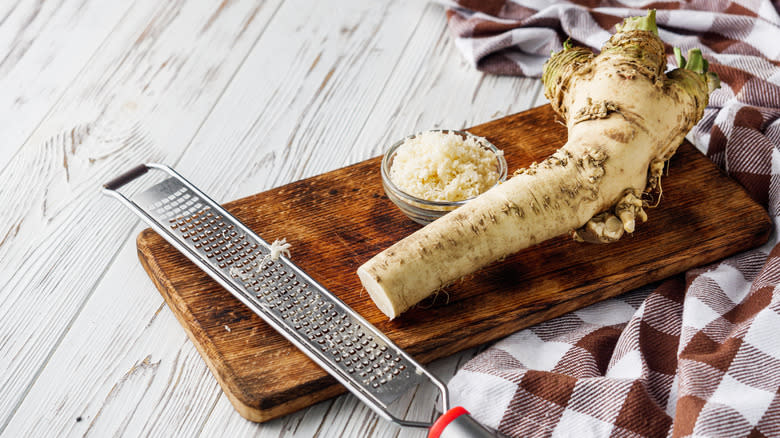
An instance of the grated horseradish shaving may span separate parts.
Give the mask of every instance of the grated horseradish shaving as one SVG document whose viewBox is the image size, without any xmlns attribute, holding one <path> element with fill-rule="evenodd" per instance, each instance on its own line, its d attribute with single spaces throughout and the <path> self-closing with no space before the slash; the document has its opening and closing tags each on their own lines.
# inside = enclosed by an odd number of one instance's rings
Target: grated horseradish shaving
<svg viewBox="0 0 780 438">
<path fill-rule="evenodd" d="M 286 242 L 286 238 L 282 238 L 281 240 L 274 240 L 270 248 L 270 259 L 276 261 L 282 254 L 289 259 L 290 253 L 291 244 Z"/>
<path fill-rule="evenodd" d="M 281 255 L 290 258 L 290 253 L 291 243 L 286 242 L 286 238 L 280 239 L 274 240 L 269 249 L 270 253 L 265 255 L 257 264 L 257 272 L 261 272 L 263 265 L 270 260 L 273 261 L 278 260 Z"/>
<path fill-rule="evenodd" d="M 269 249 L 270 252 L 263 257 L 259 262 L 253 263 L 253 266 L 257 266 L 257 271 L 260 272 L 264 264 L 270 260 L 274 261 L 278 260 L 281 255 L 283 255 L 289 258 L 290 256 L 290 252 L 291 244 L 287 242 L 285 238 L 280 239 L 282 240 L 274 240 Z M 249 280 L 252 276 L 248 271 L 244 271 L 234 266 L 229 269 L 229 274 L 242 280 Z"/>
<path fill-rule="evenodd" d="M 390 172 L 390 177 L 393 183 L 404 192 L 423 199 L 435 201 L 457 201 L 472 198 L 492 187 L 498 180 L 496 155 L 503 155 L 502 151 L 494 153 L 482 146 L 483 138 L 474 136 L 465 138 L 453 132 L 426 131 L 406 140 L 397 149 Z"/>
</svg>

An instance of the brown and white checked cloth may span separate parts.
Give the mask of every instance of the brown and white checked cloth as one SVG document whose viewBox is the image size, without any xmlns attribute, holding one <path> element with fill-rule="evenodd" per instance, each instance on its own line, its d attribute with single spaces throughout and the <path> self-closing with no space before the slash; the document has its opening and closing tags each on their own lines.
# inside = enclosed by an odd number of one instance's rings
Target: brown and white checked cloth
<svg viewBox="0 0 780 438">
<path fill-rule="evenodd" d="M 716 436 L 739 437 L 780 436 L 780 239 L 778 235 L 780 203 L 780 2 L 695 0 L 688 2 L 661 2 L 588 0 L 578 4 L 537 0 L 444 1 L 456 46 L 478 68 L 488 73 L 540 76 L 543 62 L 568 36 L 576 43 L 598 49 L 623 16 L 644 15 L 644 8 L 656 8 L 660 37 L 668 44 L 669 62 L 673 64 L 671 47 L 700 47 L 724 84 L 713 93 L 704 117 L 690 136 L 697 147 L 749 191 L 752 197 L 767 207 L 776 229 L 766 246 L 665 281 L 653 289 L 638 290 L 555 319 L 507 337 L 466 364 L 449 384 L 455 402 L 468 408 L 477 419 L 511 436 Z"/>
</svg>

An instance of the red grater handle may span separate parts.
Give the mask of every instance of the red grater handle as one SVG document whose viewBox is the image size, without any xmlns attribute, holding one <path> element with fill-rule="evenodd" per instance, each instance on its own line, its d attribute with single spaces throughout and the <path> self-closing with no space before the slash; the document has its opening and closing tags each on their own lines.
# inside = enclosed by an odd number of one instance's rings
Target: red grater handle
<svg viewBox="0 0 780 438">
<path fill-rule="evenodd" d="M 429 430 L 428 438 L 496 438 L 501 436 L 480 425 L 477 421 L 473 419 L 465 408 L 461 407 L 454 407 L 440 416 Z"/>
</svg>

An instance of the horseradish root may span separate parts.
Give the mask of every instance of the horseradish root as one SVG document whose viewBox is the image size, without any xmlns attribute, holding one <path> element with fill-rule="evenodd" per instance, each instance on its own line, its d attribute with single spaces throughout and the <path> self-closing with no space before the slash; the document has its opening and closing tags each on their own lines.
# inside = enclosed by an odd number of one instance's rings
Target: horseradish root
<svg viewBox="0 0 780 438">
<path fill-rule="evenodd" d="M 581 241 L 605 243 L 615 241 L 647 219 L 645 195 L 649 190 L 659 197 L 664 163 L 672 156 L 688 132 L 702 116 L 711 87 L 717 87 L 717 76 L 707 72 L 707 64 L 698 50 L 692 50 L 687 61 L 676 51 L 679 67 L 666 74 L 664 46 L 658 35 L 652 10 L 647 16 L 626 19 L 596 57 L 589 49 L 572 47 L 568 43 L 546 63 L 543 78 L 546 96 L 568 128 L 568 142 L 545 161 L 516 172 L 514 177 L 393 245 L 357 269 L 361 282 L 380 310 L 392 319 L 436 291 L 484 266 L 537 243 L 568 232 Z"/>
</svg>

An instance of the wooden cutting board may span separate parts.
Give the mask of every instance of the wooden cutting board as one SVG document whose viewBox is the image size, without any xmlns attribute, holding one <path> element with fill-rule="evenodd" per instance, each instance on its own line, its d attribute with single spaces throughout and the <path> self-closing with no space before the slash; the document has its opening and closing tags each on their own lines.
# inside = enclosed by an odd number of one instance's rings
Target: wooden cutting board
<svg viewBox="0 0 780 438">
<path fill-rule="evenodd" d="M 390 322 L 377 309 L 359 284 L 356 268 L 378 252 L 419 228 L 393 205 L 382 192 L 379 157 L 226 204 L 226 208 L 267 241 L 283 237 L 292 243 L 292 260 L 423 363 L 494 340 L 531 325 L 670 276 L 765 243 L 772 227 L 766 211 L 687 142 L 671 161 L 660 207 L 648 210 L 649 220 L 634 233 L 611 245 L 579 244 L 564 235 L 516 254 L 446 289 L 447 292 Z M 337 382 L 152 231 L 147 229 L 138 236 L 137 245 L 141 262 L 239 413 L 249 420 L 261 422 L 290 413 L 346 391 Z M 487 138 L 505 152 L 510 171 L 546 157 L 566 141 L 566 132 L 547 105 L 468 129 Z"/>
</svg>

